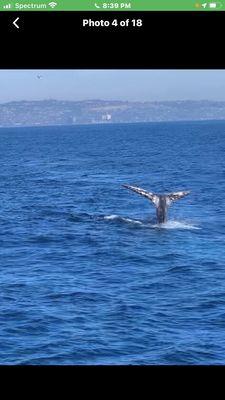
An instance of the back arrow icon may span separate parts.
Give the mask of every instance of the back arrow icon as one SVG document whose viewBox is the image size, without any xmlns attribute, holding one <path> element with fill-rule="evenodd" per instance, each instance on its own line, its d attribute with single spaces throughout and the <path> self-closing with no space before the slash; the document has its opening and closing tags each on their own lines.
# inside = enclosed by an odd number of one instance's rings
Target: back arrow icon
<svg viewBox="0 0 225 400">
<path fill-rule="evenodd" d="M 18 29 L 19 29 L 19 26 L 17 24 L 18 19 L 19 21 L 19 17 L 17 17 L 13 22 L 14 26 Z"/>
</svg>

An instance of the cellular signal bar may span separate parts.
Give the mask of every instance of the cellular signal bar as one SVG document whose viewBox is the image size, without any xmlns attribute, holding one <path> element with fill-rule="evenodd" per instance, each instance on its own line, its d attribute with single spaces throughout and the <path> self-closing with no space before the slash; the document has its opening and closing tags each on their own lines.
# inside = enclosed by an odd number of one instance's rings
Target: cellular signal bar
<svg viewBox="0 0 225 400">
<path fill-rule="evenodd" d="M 221 1 L 202 2 L 197 0 L 148 0 L 114 1 L 116 2 L 97 0 L 65 0 L 39 1 L 35 0 L 31 2 L 27 1 L 9 1 L 0 0 L 0 11 L 67 11 L 203 11 L 207 12 L 218 11 L 225 11 L 225 0 Z"/>
</svg>

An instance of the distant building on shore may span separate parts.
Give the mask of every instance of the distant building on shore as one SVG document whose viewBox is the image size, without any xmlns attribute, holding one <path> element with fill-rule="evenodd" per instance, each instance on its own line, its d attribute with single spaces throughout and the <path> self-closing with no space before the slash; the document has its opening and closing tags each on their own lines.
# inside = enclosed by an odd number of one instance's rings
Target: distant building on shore
<svg viewBox="0 0 225 400">
<path fill-rule="evenodd" d="M 105 121 L 110 121 L 112 118 L 111 114 L 105 114 L 103 115 L 102 116 L 102 120 Z"/>
</svg>

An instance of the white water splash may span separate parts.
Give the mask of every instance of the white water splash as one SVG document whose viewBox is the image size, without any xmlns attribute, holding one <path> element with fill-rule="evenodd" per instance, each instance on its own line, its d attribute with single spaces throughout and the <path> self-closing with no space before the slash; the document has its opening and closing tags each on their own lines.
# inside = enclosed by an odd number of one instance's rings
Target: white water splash
<svg viewBox="0 0 225 400">
<path fill-rule="evenodd" d="M 188 223 L 189 222 L 179 221 L 172 220 L 170 221 L 166 221 L 168 222 L 161 224 L 156 224 L 151 226 L 153 227 L 163 229 L 181 229 L 196 230 L 200 230 L 201 228 L 195 225 Z"/>
<path fill-rule="evenodd" d="M 110 215 L 108 216 L 107 216 L 102 217 L 106 220 L 114 220 L 120 218 L 118 215 Z"/>
<path fill-rule="evenodd" d="M 177 229 L 196 230 L 200 230 L 201 228 L 188 222 L 171 220 L 165 223 L 159 224 L 153 224 L 149 222 L 145 221 L 141 221 L 129 218 L 122 217 L 118 215 L 111 215 L 107 216 L 103 216 L 104 220 L 109 220 L 114 221 L 112 220 L 123 222 L 140 225 L 144 227 L 154 228 L 161 229 Z"/>
</svg>

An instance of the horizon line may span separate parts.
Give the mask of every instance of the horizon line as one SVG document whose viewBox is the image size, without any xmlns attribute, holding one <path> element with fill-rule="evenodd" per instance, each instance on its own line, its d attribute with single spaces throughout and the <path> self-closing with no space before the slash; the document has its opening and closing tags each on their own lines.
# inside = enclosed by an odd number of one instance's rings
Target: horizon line
<svg viewBox="0 0 225 400">
<path fill-rule="evenodd" d="M 83 123 L 75 124 L 77 123 L 71 124 L 59 124 L 51 125 L 53 124 L 45 125 L 21 125 L 1 126 L 0 124 L 0 130 L 3 129 L 15 129 L 34 128 L 65 127 L 72 127 L 87 126 L 91 126 L 96 125 L 94 126 L 104 125 L 102 126 L 109 125 L 118 125 L 133 124 L 137 125 L 138 124 L 160 124 L 167 123 L 165 124 L 172 123 L 196 123 L 217 122 L 225 122 L 225 117 L 222 119 L 211 119 L 189 120 L 172 120 L 150 121 L 128 122 L 105 122 Z"/>
<path fill-rule="evenodd" d="M 45 98 L 41 99 L 23 99 L 19 100 L 19 99 L 4 101 L 0 101 L 0 105 L 6 104 L 14 102 L 42 102 L 46 101 L 65 102 L 82 102 L 95 101 L 110 102 L 141 103 L 151 103 L 170 102 L 225 102 L 225 98 L 224 100 L 214 99 L 186 99 L 166 100 L 133 100 L 107 99 L 98 99 L 92 98 L 72 100 L 73 99 L 61 99 L 51 98 L 43 99 Z"/>
</svg>

